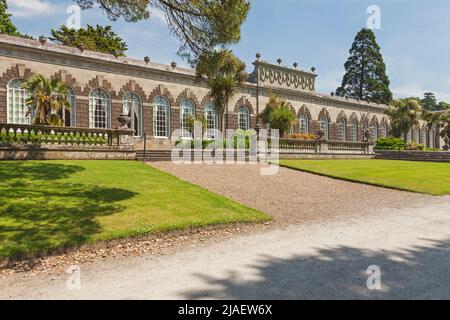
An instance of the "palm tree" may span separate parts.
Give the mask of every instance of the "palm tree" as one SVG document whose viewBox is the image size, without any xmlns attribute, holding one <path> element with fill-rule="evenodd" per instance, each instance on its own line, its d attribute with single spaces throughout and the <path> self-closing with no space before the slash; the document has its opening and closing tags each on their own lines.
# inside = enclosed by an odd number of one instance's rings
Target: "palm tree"
<svg viewBox="0 0 450 320">
<path fill-rule="evenodd" d="M 392 133 L 394 137 L 399 138 L 403 135 L 405 143 L 407 141 L 407 136 L 409 132 L 414 126 L 419 125 L 419 121 L 422 116 L 422 107 L 420 103 L 417 99 L 407 98 L 405 99 L 394 100 L 389 108 L 384 112 L 389 116 L 391 121 Z"/>
<path fill-rule="evenodd" d="M 284 137 L 285 133 L 291 128 L 292 124 L 296 119 L 296 117 L 289 102 L 285 101 L 279 101 L 275 108 L 269 112 L 268 121 L 272 129 L 279 129 L 280 133 L 280 137 Z"/>
<path fill-rule="evenodd" d="M 30 96 L 26 101 L 27 106 L 34 109 L 35 116 L 32 122 L 37 125 L 44 125 L 61 126 L 63 125 L 62 116 L 63 112 L 70 111 L 71 108 L 68 99 L 68 86 L 59 80 L 50 80 L 39 74 L 35 74 L 23 84 L 23 88 L 29 90 Z"/>
<path fill-rule="evenodd" d="M 245 70 L 245 64 L 234 55 L 231 50 L 223 49 L 220 50 L 203 54 L 198 60 L 196 66 L 197 79 L 206 79 L 208 86 L 210 90 L 209 94 L 213 101 L 217 113 L 221 118 L 221 125 L 222 135 L 225 131 L 225 112 L 228 108 L 230 100 L 238 93 L 239 89 L 244 83 L 248 77 L 248 76 Z"/>
</svg>

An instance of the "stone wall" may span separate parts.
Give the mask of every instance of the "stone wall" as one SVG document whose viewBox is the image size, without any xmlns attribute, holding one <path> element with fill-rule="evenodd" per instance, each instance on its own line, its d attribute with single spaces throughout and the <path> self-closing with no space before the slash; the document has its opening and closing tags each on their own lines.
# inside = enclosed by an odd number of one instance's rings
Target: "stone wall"
<svg viewBox="0 0 450 320">
<path fill-rule="evenodd" d="M 202 114 L 206 103 L 210 100 L 206 84 L 196 79 L 194 71 L 189 69 L 171 67 L 154 63 L 146 63 L 142 60 L 124 58 L 86 51 L 82 52 L 75 48 L 69 48 L 52 44 L 43 45 L 36 41 L 0 35 L 0 122 L 7 122 L 7 84 L 15 78 L 27 79 L 36 72 L 50 78 L 62 80 L 72 87 L 76 94 L 76 125 L 82 127 L 89 127 L 89 93 L 96 88 L 101 88 L 107 91 L 111 98 L 111 107 L 112 129 L 119 127 L 117 118 L 122 111 L 124 94 L 131 91 L 139 95 L 143 103 L 143 128 L 148 137 L 153 137 L 153 97 L 160 95 L 166 97 L 170 104 L 170 132 L 180 128 L 180 103 L 182 99 L 191 99 L 198 115 Z M 319 118 L 325 114 L 329 121 L 329 140 L 339 140 L 338 118 L 355 119 L 358 123 L 358 140 L 362 140 L 364 123 L 368 126 L 374 123 L 388 125 L 388 120 L 384 113 L 386 106 L 349 99 L 341 98 L 315 93 L 315 79 L 317 75 L 282 66 L 277 66 L 264 63 L 267 74 L 272 66 L 274 72 L 283 72 L 287 74 L 287 78 L 292 77 L 294 84 L 290 86 L 276 85 L 267 81 L 261 84 L 259 90 L 259 112 L 262 112 L 268 101 L 270 95 L 274 94 L 289 102 L 298 117 L 302 112 L 308 116 L 310 133 L 316 134 L 320 127 Z M 238 128 L 238 109 L 244 105 L 249 111 L 251 128 L 255 128 L 257 121 L 257 84 L 250 80 L 230 102 L 226 116 L 228 127 L 234 129 Z M 311 80 L 306 89 L 295 89 L 295 78 L 303 75 Z M 298 123 L 293 127 L 293 132 L 299 132 Z M 347 138 L 351 128 L 347 127 Z M 167 144 L 156 141 L 155 144 Z"/>
</svg>

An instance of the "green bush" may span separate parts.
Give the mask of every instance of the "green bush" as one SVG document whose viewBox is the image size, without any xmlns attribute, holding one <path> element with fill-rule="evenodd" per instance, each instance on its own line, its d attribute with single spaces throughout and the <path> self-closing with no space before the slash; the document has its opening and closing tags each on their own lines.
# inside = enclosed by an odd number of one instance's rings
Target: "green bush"
<svg viewBox="0 0 450 320">
<path fill-rule="evenodd" d="M 405 144 L 403 140 L 399 138 L 388 137 L 386 138 L 381 138 L 377 140 L 375 147 L 375 149 L 382 150 L 394 150 L 405 149 Z"/>
</svg>

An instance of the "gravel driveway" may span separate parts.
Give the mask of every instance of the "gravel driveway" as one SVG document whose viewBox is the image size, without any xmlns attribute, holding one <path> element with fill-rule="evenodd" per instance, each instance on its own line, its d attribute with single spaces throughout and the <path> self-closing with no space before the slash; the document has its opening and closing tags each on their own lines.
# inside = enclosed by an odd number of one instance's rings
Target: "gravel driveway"
<svg viewBox="0 0 450 320">
<path fill-rule="evenodd" d="M 368 214 L 377 214 L 381 208 L 417 208 L 430 201 L 446 201 L 441 198 L 388 189 L 338 180 L 280 167 L 277 175 L 267 176 L 260 175 L 262 165 L 176 165 L 171 162 L 159 162 L 150 164 L 159 169 L 170 173 L 187 181 L 201 186 L 213 192 L 223 195 L 248 206 L 270 214 L 274 219 L 275 225 L 288 225 L 298 223 L 325 221 L 330 221 L 336 218 L 349 217 L 358 217 Z"/>
<path fill-rule="evenodd" d="M 164 256 L 147 255 L 99 262 L 80 266 L 80 288 L 67 287 L 68 274 L 45 275 L 29 278 L 18 275 L 0 281 L 0 299 L 203 299 L 207 298 L 242 299 L 360 299 L 372 298 L 429 299 L 450 299 L 450 202 L 447 197 L 447 203 L 434 204 L 429 202 L 421 208 L 384 211 L 375 217 L 367 216 L 346 221 L 309 225 L 299 225 L 248 235 L 238 235 L 225 241 L 205 243 Z M 381 290 L 372 291 L 367 288 L 368 266 L 379 266 L 381 273 Z"/>
</svg>

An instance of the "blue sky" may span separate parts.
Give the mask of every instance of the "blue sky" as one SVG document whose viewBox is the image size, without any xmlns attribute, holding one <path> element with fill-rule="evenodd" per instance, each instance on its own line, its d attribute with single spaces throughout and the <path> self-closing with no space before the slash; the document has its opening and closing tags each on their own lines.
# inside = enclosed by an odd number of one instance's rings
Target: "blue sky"
<svg viewBox="0 0 450 320">
<path fill-rule="evenodd" d="M 378 5 L 381 10 L 381 29 L 375 32 L 384 57 L 391 82 L 391 88 L 397 97 L 418 96 L 427 91 L 435 92 L 440 100 L 450 101 L 450 31 L 448 25 L 450 14 L 450 0 L 425 1 L 419 0 L 253 0 L 250 14 L 242 29 L 242 41 L 233 47 L 234 52 L 247 63 L 250 72 L 256 52 L 261 52 L 264 60 L 275 61 L 280 57 L 288 66 L 297 61 L 304 70 L 316 66 L 318 75 L 317 90 L 323 93 L 331 93 L 340 83 L 344 70 L 343 66 L 348 56 L 348 51 L 356 34 L 361 28 L 366 26 L 368 5 Z M 169 63 L 174 60 L 183 65 L 185 64 L 176 54 L 178 42 L 169 32 L 162 15 L 155 12 L 149 20 L 137 23 L 127 23 L 123 21 L 110 22 L 99 9 L 82 11 L 82 25 L 91 24 L 112 24 L 115 31 L 125 39 L 129 47 L 128 55 L 139 58 L 148 55 L 156 62 Z M 69 15 L 65 10 L 74 2 L 70 0 L 8 0 L 14 22 L 21 32 L 36 36 L 49 34 L 49 30 L 65 23 Z"/>
</svg>

